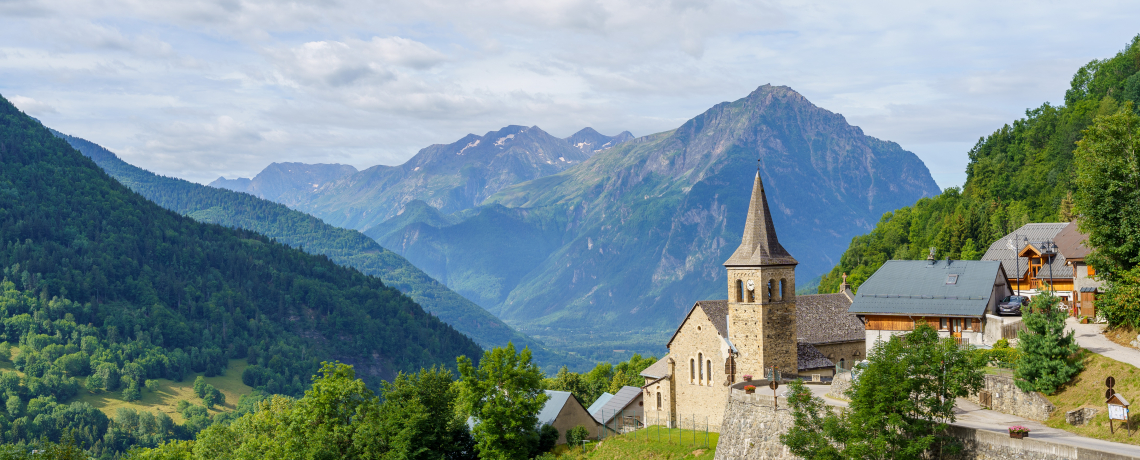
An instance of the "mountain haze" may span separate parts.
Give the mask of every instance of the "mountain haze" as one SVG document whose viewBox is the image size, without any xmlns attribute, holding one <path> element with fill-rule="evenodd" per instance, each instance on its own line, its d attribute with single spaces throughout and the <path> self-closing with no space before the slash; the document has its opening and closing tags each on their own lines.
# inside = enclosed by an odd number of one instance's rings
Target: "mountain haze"
<svg viewBox="0 0 1140 460">
<path fill-rule="evenodd" d="M 453 215 L 416 208 L 416 218 L 398 219 L 365 232 L 448 285 L 519 328 L 545 340 L 591 331 L 630 337 L 633 330 L 653 334 L 671 330 L 695 300 L 725 298 L 724 262 L 739 244 L 753 178 L 759 165 L 781 241 L 799 262 L 798 277 L 805 280 L 828 271 L 852 237 L 867 232 L 884 213 L 940 192 L 921 159 L 896 144 L 870 137 L 838 115 L 815 106 L 790 88 L 765 85 L 740 101 L 721 103 L 675 130 L 626 141 L 560 173 L 505 188 L 485 201 L 484 206 Z"/>
<path fill-rule="evenodd" d="M 94 365 L 109 359 L 117 367 L 135 359 L 144 361 L 134 382 L 187 374 L 179 362 L 192 361 L 197 372 L 220 375 L 229 359 L 249 358 L 267 380 L 251 384 L 272 392 L 301 393 L 301 379 L 311 376 L 321 360 L 339 360 L 355 364 L 360 375 L 373 383 L 428 365 L 451 366 L 458 355 L 479 356 L 482 351 L 473 341 L 424 311 L 407 296 L 354 269 L 338 266 L 324 256 L 305 254 L 254 232 L 198 222 L 163 208 L 128 189 L 39 123 L 0 97 L 0 242 L 0 262 L 6 283 L 15 280 L 52 308 L 35 313 L 34 321 L 17 329 L 45 338 L 20 353 L 30 353 L 51 343 L 61 349 L 104 339 L 116 354 L 91 354 Z M 0 316 L 11 329 L 33 318 L 12 304 Z"/>
<path fill-rule="evenodd" d="M 355 231 L 333 227 L 314 217 L 250 195 L 203 186 L 179 179 L 160 176 L 124 162 L 113 153 L 90 141 L 54 132 L 97 164 L 110 175 L 134 191 L 166 208 L 199 221 L 252 230 L 310 253 L 325 255 L 338 264 L 353 267 L 366 274 L 373 275 L 408 295 L 426 310 L 487 348 L 500 347 L 510 342 L 531 348 L 538 364 L 548 367 L 565 364 L 577 369 L 589 364 L 574 357 L 553 354 L 532 339 L 517 332 L 483 309 L 434 280 L 401 256 L 383 248 L 375 241 Z M 306 164 L 291 169 L 303 171 Z M 335 171 L 334 164 L 325 169 Z M 283 170 L 292 164 L 282 164 Z"/>
<path fill-rule="evenodd" d="M 475 207 L 491 195 L 508 186 L 557 173 L 582 162 L 595 153 L 632 137 L 627 131 L 610 138 L 587 128 L 566 139 L 556 138 L 536 126 L 526 127 L 513 125 L 481 136 L 470 134 L 451 144 L 436 144 L 423 149 L 404 164 L 397 166 L 376 166 L 357 172 L 337 176 L 348 169 L 332 169 L 335 165 L 273 164 L 260 174 L 247 186 L 239 182 L 219 179 L 210 185 L 241 191 L 241 187 L 284 190 L 288 193 L 273 194 L 265 193 L 263 197 L 311 214 L 339 227 L 362 230 L 372 227 L 400 213 L 405 205 L 415 200 L 424 201 L 447 215 Z"/>
<path fill-rule="evenodd" d="M 358 172 L 354 167 L 348 165 L 332 164 L 272 163 L 252 179 L 242 178 L 230 180 L 223 177 L 212 182 L 209 186 L 247 193 L 263 199 L 289 205 L 304 201 L 322 185 Z"/>
</svg>

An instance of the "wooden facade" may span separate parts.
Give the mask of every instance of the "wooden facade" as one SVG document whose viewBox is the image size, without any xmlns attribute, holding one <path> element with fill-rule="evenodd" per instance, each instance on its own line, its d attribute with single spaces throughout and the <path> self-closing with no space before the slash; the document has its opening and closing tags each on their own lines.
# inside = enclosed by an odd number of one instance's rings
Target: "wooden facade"
<svg viewBox="0 0 1140 460">
<path fill-rule="evenodd" d="M 924 322 L 931 325 L 938 331 L 949 332 L 951 336 L 960 337 L 962 332 L 983 332 L 983 325 L 980 317 L 940 317 L 881 315 L 865 315 L 866 330 L 895 331 L 912 331 L 917 324 Z"/>
</svg>

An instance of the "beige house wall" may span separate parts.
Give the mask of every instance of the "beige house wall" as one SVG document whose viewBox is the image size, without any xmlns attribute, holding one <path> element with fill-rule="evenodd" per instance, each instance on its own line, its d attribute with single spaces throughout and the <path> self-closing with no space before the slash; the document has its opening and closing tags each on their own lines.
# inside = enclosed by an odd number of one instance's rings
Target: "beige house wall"
<svg viewBox="0 0 1140 460">
<path fill-rule="evenodd" d="M 697 308 L 683 325 L 670 346 L 670 355 L 675 361 L 675 369 L 673 375 L 673 392 L 675 413 L 669 414 L 671 419 L 677 423 L 688 424 L 695 418 L 701 425 L 707 420 L 710 425 L 719 425 L 723 416 L 728 393 L 727 376 L 724 372 L 724 362 L 728 358 L 727 347 L 723 347 L 724 341 L 718 334 L 713 324 L 703 310 Z M 696 364 L 698 357 L 705 362 L 702 369 L 697 369 Z M 712 371 L 711 376 L 708 371 L 710 366 Z"/>
<path fill-rule="evenodd" d="M 857 341 L 842 342 L 823 344 L 814 344 L 813 346 L 834 363 L 839 364 L 841 359 L 844 360 L 844 369 L 850 369 L 853 363 L 862 360 L 866 359 L 866 340 L 855 340 Z"/>
<path fill-rule="evenodd" d="M 598 439 L 601 433 L 602 427 L 574 397 L 570 397 L 559 412 L 556 419 L 552 424 L 559 432 L 558 444 L 566 444 L 566 431 L 580 425 L 586 427 L 590 434 L 590 439 Z"/>
</svg>

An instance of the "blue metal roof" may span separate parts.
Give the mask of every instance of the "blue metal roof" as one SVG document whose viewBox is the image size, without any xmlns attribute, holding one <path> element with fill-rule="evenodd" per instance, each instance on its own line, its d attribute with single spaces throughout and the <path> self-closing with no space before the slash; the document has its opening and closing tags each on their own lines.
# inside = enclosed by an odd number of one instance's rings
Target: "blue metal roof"
<svg viewBox="0 0 1140 460">
<path fill-rule="evenodd" d="M 591 415 L 595 415 L 610 399 L 614 397 L 614 395 L 607 392 L 604 392 L 587 410 Z"/>
<path fill-rule="evenodd" d="M 887 262 L 860 286 L 849 312 L 857 314 L 897 314 L 943 316 L 981 316 L 985 314 L 995 283 L 1005 283 L 1005 275 L 999 276 L 1001 265 L 999 261 L 916 261 L 892 260 Z"/>
</svg>

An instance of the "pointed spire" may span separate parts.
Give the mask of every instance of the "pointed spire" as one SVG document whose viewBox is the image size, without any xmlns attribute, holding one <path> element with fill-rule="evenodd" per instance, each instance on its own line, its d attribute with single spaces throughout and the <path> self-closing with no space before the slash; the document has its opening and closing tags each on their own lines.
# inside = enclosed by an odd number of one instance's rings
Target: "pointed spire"
<svg viewBox="0 0 1140 460">
<path fill-rule="evenodd" d="M 757 171 L 741 244 L 725 264 L 727 266 L 797 265 L 798 263 L 782 246 L 778 241 L 759 171 Z"/>
</svg>

